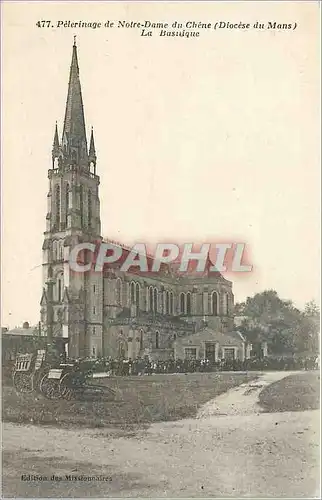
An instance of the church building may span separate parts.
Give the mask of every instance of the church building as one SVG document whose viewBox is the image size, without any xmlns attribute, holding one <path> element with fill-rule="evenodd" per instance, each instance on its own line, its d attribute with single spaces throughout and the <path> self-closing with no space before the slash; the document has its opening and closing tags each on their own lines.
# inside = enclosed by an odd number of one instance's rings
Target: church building
<svg viewBox="0 0 322 500">
<path fill-rule="evenodd" d="M 57 123 L 55 128 L 52 152 L 52 165 L 48 171 L 49 187 L 47 203 L 46 228 L 43 245 L 43 291 L 41 301 L 41 316 L 42 332 L 65 339 L 69 357 L 90 357 L 111 356 L 115 358 L 134 358 L 147 356 L 152 360 L 173 358 L 205 358 L 215 361 L 225 358 L 244 360 L 250 356 L 250 350 L 241 334 L 233 331 L 233 312 L 234 300 L 231 283 L 218 272 L 210 272 L 209 265 L 203 274 L 198 276 L 191 273 L 179 274 L 174 266 L 164 266 L 160 273 L 143 275 L 136 271 L 121 272 L 120 266 L 111 266 L 101 272 L 75 273 L 69 266 L 69 253 L 76 244 L 87 242 L 93 243 L 102 242 L 101 230 L 98 168 L 93 129 L 87 140 L 76 43 L 74 41 L 68 87 L 68 91 L 62 137 L 58 135 Z"/>
</svg>

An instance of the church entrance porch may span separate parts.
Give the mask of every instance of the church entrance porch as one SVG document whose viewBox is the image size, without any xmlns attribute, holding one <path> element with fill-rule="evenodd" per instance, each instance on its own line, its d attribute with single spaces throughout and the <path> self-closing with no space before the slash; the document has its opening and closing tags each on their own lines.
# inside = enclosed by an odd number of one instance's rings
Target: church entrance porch
<svg viewBox="0 0 322 500">
<path fill-rule="evenodd" d="M 205 358 L 214 363 L 217 362 L 217 344 L 214 342 L 206 342 L 205 345 Z"/>
</svg>

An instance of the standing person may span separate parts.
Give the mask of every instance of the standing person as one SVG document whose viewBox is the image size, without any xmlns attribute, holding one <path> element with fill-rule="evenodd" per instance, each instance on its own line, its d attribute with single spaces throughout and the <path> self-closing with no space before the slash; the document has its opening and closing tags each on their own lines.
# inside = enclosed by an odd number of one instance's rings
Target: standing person
<svg viewBox="0 0 322 500">
<path fill-rule="evenodd" d="M 124 376 L 128 376 L 129 374 L 129 360 L 125 359 L 123 359 L 123 363 L 122 364 L 123 366 L 122 371 L 122 375 Z"/>
<path fill-rule="evenodd" d="M 131 358 L 129 358 L 128 363 L 128 375 L 132 375 L 133 367 L 133 363 Z"/>
<path fill-rule="evenodd" d="M 148 357 L 147 356 L 145 363 L 146 369 L 146 373 L 149 375 L 153 374 L 152 373 L 152 364 Z"/>
<path fill-rule="evenodd" d="M 314 367 L 315 370 L 319 370 L 320 368 L 320 356 L 319 353 L 316 357 Z"/>
<path fill-rule="evenodd" d="M 60 356 L 60 363 L 64 363 L 62 364 L 66 363 L 66 354 L 64 350 L 62 353 L 61 351 L 59 358 Z"/>
<path fill-rule="evenodd" d="M 144 361 L 140 356 L 137 360 L 137 373 L 139 376 L 144 375 Z"/>
<path fill-rule="evenodd" d="M 57 348 L 56 344 L 52 343 L 48 344 L 47 343 L 46 357 L 45 359 L 48 364 L 53 367 L 57 366 L 61 363 L 61 359 L 60 354 Z"/>
</svg>

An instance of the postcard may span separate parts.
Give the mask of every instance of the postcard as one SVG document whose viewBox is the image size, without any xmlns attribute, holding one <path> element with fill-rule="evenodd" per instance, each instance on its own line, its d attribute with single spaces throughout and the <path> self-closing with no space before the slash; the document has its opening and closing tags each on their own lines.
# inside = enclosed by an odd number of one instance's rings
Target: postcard
<svg viewBox="0 0 322 500">
<path fill-rule="evenodd" d="M 189 2 L 3 1 L 2 6 L 2 410 L 2 497 L 10 498 L 319 498 L 320 340 L 320 5 L 315 1 L 261 2 Z"/>
</svg>

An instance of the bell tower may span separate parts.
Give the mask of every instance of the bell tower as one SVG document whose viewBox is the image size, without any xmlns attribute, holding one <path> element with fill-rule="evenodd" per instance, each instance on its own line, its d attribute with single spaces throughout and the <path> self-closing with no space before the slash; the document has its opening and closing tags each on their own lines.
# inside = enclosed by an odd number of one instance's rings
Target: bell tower
<svg viewBox="0 0 322 500">
<path fill-rule="evenodd" d="M 77 243 L 101 241 L 101 234 L 99 187 L 100 180 L 96 173 L 96 154 L 93 127 L 90 136 L 90 146 L 88 151 L 83 103 L 80 81 L 76 39 L 74 39 L 64 122 L 61 139 L 59 139 L 58 124 L 55 125 L 52 153 L 52 165 L 48 172 L 49 186 L 47 201 L 46 230 L 44 234 L 43 253 L 43 292 L 41 302 L 41 319 L 44 331 L 50 336 L 68 338 L 68 353 L 70 357 L 98 356 L 102 351 L 103 297 L 103 282 L 102 275 L 98 273 L 77 273 L 71 270 L 68 261 L 70 251 Z"/>
</svg>

